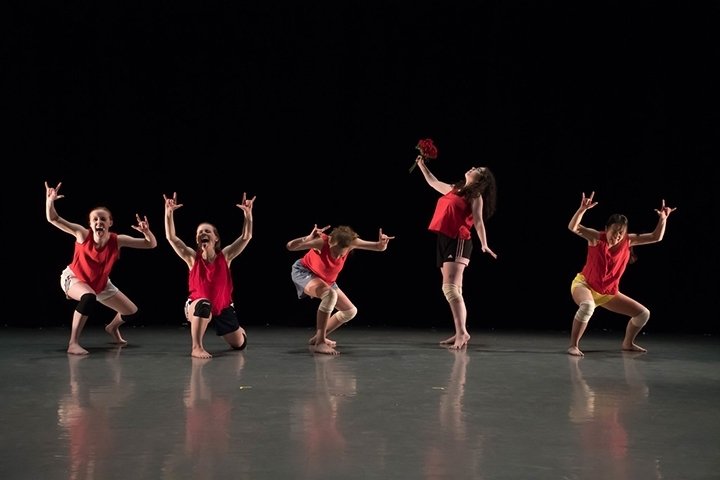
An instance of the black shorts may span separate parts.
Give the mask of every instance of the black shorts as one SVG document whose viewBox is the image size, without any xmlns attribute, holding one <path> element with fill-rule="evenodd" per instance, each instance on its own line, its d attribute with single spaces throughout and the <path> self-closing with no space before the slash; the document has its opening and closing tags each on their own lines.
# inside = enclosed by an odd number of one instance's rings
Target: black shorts
<svg viewBox="0 0 720 480">
<path fill-rule="evenodd" d="M 441 268 L 445 262 L 454 262 L 461 258 L 468 260 L 462 263 L 469 262 L 473 247 L 472 239 L 463 240 L 463 239 L 449 237 L 441 233 L 437 233 L 436 258 L 437 267 Z"/>
<path fill-rule="evenodd" d="M 234 306 L 231 305 L 221 311 L 219 315 L 212 318 L 217 336 L 223 336 L 233 332 L 240 328 L 239 320 L 238 320 Z"/>
<path fill-rule="evenodd" d="M 219 315 L 213 316 L 211 322 L 213 325 L 217 336 L 223 336 L 229 333 L 236 331 L 240 326 L 233 304 L 221 311 Z M 185 310 L 186 318 L 188 318 L 188 308 L 192 302 L 189 298 L 185 304 Z"/>
</svg>

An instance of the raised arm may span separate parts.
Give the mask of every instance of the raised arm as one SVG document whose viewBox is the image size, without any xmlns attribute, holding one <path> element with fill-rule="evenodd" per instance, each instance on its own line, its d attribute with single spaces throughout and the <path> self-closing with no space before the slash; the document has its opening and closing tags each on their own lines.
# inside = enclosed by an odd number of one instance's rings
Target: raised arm
<svg viewBox="0 0 720 480">
<path fill-rule="evenodd" d="M 89 229 L 79 224 L 70 222 L 59 216 L 54 205 L 55 200 L 62 198 L 65 196 L 58 193 L 62 183 L 60 181 L 56 187 L 50 187 L 46 180 L 45 184 L 46 192 L 46 218 L 48 222 L 63 231 L 71 235 L 75 236 L 77 242 L 82 243 L 89 233 Z"/>
<path fill-rule="evenodd" d="M 634 246 L 659 242 L 663 239 L 665 231 L 667 219 L 676 208 L 670 208 L 665 205 L 665 201 L 663 198 L 660 209 L 655 209 L 655 211 L 658 215 L 658 222 L 653 232 L 634 235 L 628 235 L 631 245 Z"/>
<path fill-rule="evenodd" d="M 479 238 L 482 252 L 490 254 L 495 259 L 497 258 L 497 254 L 491 250 L 488 244 L 486 231 L 484 223 L 483 210 L 483 203 L 484 201 L 482 196 L 479 196 L 473 199 L 472 204 L 473 221 L 475 229 Z"/>
<path fill-rule="evenodd" d="M 328 225 L 319 229 L 316 224 L 315 224 L 310 234 L 306 236 L 301 237 L 291 240 L 286 244 L 286 248 L 291 251 L 308 250 L 314 248 L 321 249 L 323 244 L 321 234 L 331 227 Z"/>
<path fill-rule="evenodd" d="M 177 203 L 177 195 L 175 191 L 172 197 L 170 198 L 163 194 L 165 207 L 165 212 L 164 221 L 166 238 L 177 255 L 185 261 L 189 268 L 192 268 L 195 260 L 195 251 L 189 247 L 177 236 L 174 221 L 174 211 L 177 209 L 182 207 L 183 205 Z"/>
<path fill-rule="evenodd" d="M 441 181 L 436 178 L 428 168 L 422 155 L 418 155 L 416 158 L 416 162 L 420 169 L 427 183 L 434 189 L 443 195 L 447 193 L 452 190 L 452 185 Z"/>
<path fill-rule="evenodd" d="M 360 238 L 356 238 L 351 245 L 353 249 L 357 249 L 378 251 L 382 251 L 386 250 L 388 245 L 389 241 L 395 238 L 395 236 L 389 236 L 383 233 L 382 228 L 379 228 L 379 236 L 377 241 L 367 241 Z"/>
<path fill-rule="evenodd" d="M 246 193 L 243 193 L 242 202 L 235 205 L 243 211 L 244 217 L 243 229 L 240 236 L 231 244 L 227 246 L 223 249 L 228 264 L 245 249 L 252 237 L 253 227 L 253 217 L 252 210 L 256 196 L 251 199 L 247 199 Z"/>
<path fill-rule="evenodd" d="M 127 247 L 141 249 L 149 249 L 157 247 L 157 241 L 155 236 L 150 229 L 146 215 L 142 219 L 137 213 L 136 215 L 137 225 L 133 225 L 132 228 L 143 234 L 143 238 L 134 237 L 127 235 L 118 235 L 118 245 L 121 247 Z"/>
<path fill-rule="evenodd" d="M 589 197 L 586 197 L 583 191 L 580 206 L 571 218 L 568 227 L 569 230 L 585 239 L 589 242 L 593 242 L 597 240 L 599 235 L 599 231 L 581 225 L 582 218 L 587 210 L 596 206 L 598 202 L 593 202 L 594 190 Z"/>
</svg>

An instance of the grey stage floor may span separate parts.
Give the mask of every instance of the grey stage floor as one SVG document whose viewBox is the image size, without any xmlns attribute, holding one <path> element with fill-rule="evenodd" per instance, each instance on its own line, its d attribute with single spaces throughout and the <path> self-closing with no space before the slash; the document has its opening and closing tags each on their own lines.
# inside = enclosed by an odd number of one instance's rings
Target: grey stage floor
<svg viewBox="0 0 720 480">
<path fill-rule="evenodd" d="M 69 329 L 0 329 L 1 410 L 0 479 L 29 479 L 344 479 L 626 479 L 720 479 L 720 344 L 715 336 L 644 335 L 639 342 L 650 350 L 646 355 L 619 352 L 621 332 L 588 332 L 582 344 L 587 356 L 581 359 L 566 356 L 567 333 L 473 331 L 473 341 L 465 351 L 451 352 L 437 345 L 446 332 L 362 328 L 350 325 L 334 334 L 342 353 L 336 357 L 311 355 L 304 345 L 310 330 L 286 328 L 249 328 L 249 349 L 231 353 L 210 330 L 205 346 L 216 356 L 203 362 L 189 358 L 189 333 L 182 328 L 125 329 L 130 345 L 118 350 L 100 328 L 89 326 L 82 339 L 90 355 L 81 358 L 64 353 Z"/>
</svg>

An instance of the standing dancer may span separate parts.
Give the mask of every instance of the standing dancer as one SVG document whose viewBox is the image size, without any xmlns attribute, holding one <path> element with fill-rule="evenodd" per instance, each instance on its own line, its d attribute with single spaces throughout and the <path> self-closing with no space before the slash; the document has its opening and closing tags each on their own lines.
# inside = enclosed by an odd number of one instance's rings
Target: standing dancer
<svg viewBox="0 0 720 480">
<path fill-rule="evenodd" d="M 442 274 L 442 291 L 449 304 L 454 322 L 455 334 L 439 343 L 454 349 L 464 348 L 471 338 L 466 327 L 467 311 L 462 291 L 464 269 L 469 265 L 473 245 L 471 231 L 474 226 L 480 241 L 482 252 L 490 254 L 494 259 L 498 256 L 488 247 L 485 225 L 485 221 L 494 214 L 496 202 L 496 183 L 494 175 L 487 167 L 473 167 L 465 173 L 464 179 L 452 184 L 439 181 L 430 171 L 427 165 L 425 155 L 417 155 L 416 162 L 428 184 L 442 195 L 437 202 L 428 230 L 437 234 L 437 256 L 436 263 Z"/>
</svg>

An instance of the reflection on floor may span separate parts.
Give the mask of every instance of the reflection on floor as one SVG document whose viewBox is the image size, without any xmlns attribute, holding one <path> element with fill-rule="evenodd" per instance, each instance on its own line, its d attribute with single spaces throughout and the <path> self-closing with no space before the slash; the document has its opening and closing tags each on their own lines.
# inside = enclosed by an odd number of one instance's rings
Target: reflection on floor
<svg viewBox="0 0 720 480">
<path fill-rule="evenodd" d="M 346 327 L 332 337 L 338 341 L 339 356 L 312 355 L 307 348 L 310 329 L 249 328 L 249 348 L 242 352 L 228 351 L 222 341 L 209 333 L 205 347 L 215 356 L 205 361 L 189 357 L 189 333 L 182 328 L 128 329 L 123 333 L 130 343 L 121 349 L 110 344 L 104 331 L 89 326 L 82 337 L 88 356 L 66 355 L 67 330 L 3 329 L 0 334 L 2 444 L 0 462 L 3 479 L 345 479 L 584 479 L 634 480 L 659 479 L 717 479 L 720 468 L 720 342 L 713 336 L 645 335 L 638 341 L 650 351 L 644 355 L 620 352 L 621 334 L 590 331 L 583 340 L 584 358 L 566 356 L 567 333 L 474 331 L 471 345 L 463 351 L 451 351 L 437 345 L 447 332 Z"/>
</svg>

